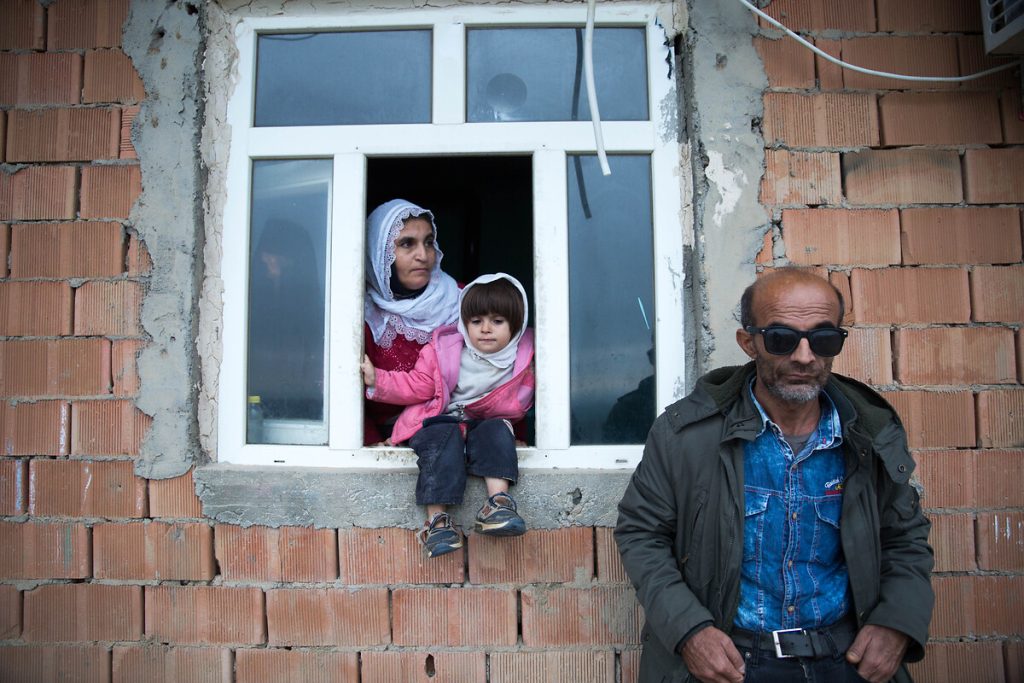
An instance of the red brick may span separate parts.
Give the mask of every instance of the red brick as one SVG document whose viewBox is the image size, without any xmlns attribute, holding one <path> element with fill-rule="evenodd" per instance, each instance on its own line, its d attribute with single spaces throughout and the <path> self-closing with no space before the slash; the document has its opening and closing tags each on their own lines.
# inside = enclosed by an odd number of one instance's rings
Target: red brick
<svg viewBox="0 0 1024 683">
<path fill-rule="evenodd" d="M 1009 63 L 1019 63 L 1019 56 L 986 54 L 983 35 L 960 35 L 958 39 L 958 46 L 961 75 L 969 75 L 982 72 Z M 1008 87 L 1020 87 L 1020 68 L 1008 68 L 988 76 L 966 81 L 960 86 L 965 89 L 1000 89 Z"/>
<path fill-rule="evenodd" d="M 893 356 L 890 344 L 890 335 L 888 327 L 866 328 L 851 327 L 842 353 L 836 357 L 833 366 L 834 371 L 872 385 L 891 385 L 893 381 Z"/>
<path fill-rule="evenodd" d="M 1016 447 L 1024 446 L 1024 389 L 1007 389 L 1005 390 L 983 391 L 978 393 L 978 426 L 980 445 L 987 448 Z"/>
<path fill-rule="evenodd" d="M 1024 507 L 1024 487 L 1020 486 L 1020 482 L 1024 481 L 1024 451 L 1005 450 L 1001 451 L 991 450 L 979 450 L 975 455 L 977 485 L 974 505 L 980 508 Z"/>
<path fill-rule="evenodd" d="M 625 586 L 599 586 L 584 588 L 549 588 L 530 586 L 522 590 L 522 623 L 523 643 L 528 646 L 638 644 L 642 613 L 631 589 Z"/>
<path fill-rule="evenodd" d="M 814 53 L 788 37 L 773 39 L 755 35 L 754 45 L 763 63 L 770 87 L 783 88 L 814 88 L 815 82 Z"/>
<path fill-rule="evenodd" d="M 628 579 L 621 561 L 621 557 L 613 536 L 613 529 L 609 527 L 595 527 L 596 549 L 596 580 L 603 583 L 627 583 Z"/>
<path fill-rule="evenodd" d="M 8 111 L 8 127 L 9 135 L 6 154 L 8 162 L 73 161 L 86 161 L 96 159 L 117 159 L 120 151 L 120 111 L 116 109 L 84 108 L 63 108 L 27 111 L 17 110 Z"/>
<path fill-rule="evenodd" d="M 794 93 L 781 93 L 769 92 L 764 95 L 763 133 L 766 145 L 783 145 L 789 147 L 823 147 L 842 148 L 874 146 L 879 145 L 879 125 L 878 112 L 873 94 L 850 93 L 826 93 L 809 95 Z"/>
<path fill-rule="evenodd" d="M 131 106 L 122 109 L 120 137 L 120 149 L 119 158 L 124 159 L 138 159 L 137 154 L 131 139 L 131 135 L 133 124 L 140 110 L 140 106 Z"/>
<path fill-rule="evenodd" d="M 152 479 L 148 480 L 150 516 L 157 518 L 198 518 L 202 516 L 201 503 L 195 492 L 195 487 L 191 472 L 174 478 L 160 480 Z"/>
<path fill-rule="evenodd" d="M 975 549 L 974 518 L 972 514 L 934 514 L 929 516 L 932 525 L 928 540 L 935 553 L 935 572 L 968 571 L 976 570 Z"/>
<path fill-rule="evenodd" d="M 762 265 L 769 265 L 773 263 L 774 259 L 774 229 L 768 229 L 763 236 L 762 246 L 755 259 L 755 264 Z"/>
<path fill-rule="evenodd" d="M 485 653 L 478 652 L 366 651 L 359 654 L 362 662 L 360 683 L 393 683 L 397 681 L 404 683 L 430 683 L 435 680 L 453 683 L 472 683 L 488 680 Z M 333 679 L 317 679 L 317 683 L 333 683 Z"/>
<path fill-rule="evenodd" d="M 21 599 L 21 593 L 16 587 L 8 585 L 0 585 L 0 640 L 11 640 L 19 638 L 21 633 L 21 616 L 22 612 Z"/>
<path fill-rule="evenodd" d="M 392 600 L 393 637 L 395 645 L 447 647 L 474 645 L 479 646 L 511 646 L 517 643 L 516 593 L 513 589 L 441 588 L 395 588 Z"/>
<path fill-rule="evenodd" d="M 1024 574 L 1013 576 L 984 576 L 974 577 L 975 586 L 974 590 L 976 619 L 976 634 L 980 636 L 1015 635 L 1024 634 L 1024 621 L 1020 606 L 1020 596 L 1024 594 Z"/>
<path fill-rule="evenodd" d="M 141 444 L 147 433 L 152 422 L 152 418 L 138 410 L 132 401 L 89 401 L 72 403 L 71 451 L 73 455 L 138 455 Z"/>
<path fill-rule="evenodd" d="M 891 150 L 869 150 L 842 154 L 842 162 L 847 198 L 851 204 L 883 205 L 925 203 L 960 203 L 963 197 L 959 154 L 955 151 L 930 149 L 895 149 Z"/>
<path fill-rule="evenodd" d="M 382 588 L 358 589 L 273 589 L 266 592 L 266 604 L 269 644 L 277 646 L 320 646 L 365 647 L 389 644 L 390 640 L 388 617 L 388 591 Z"/>
<path fill-rule="evenodd" d="M 272 528 L 259 526 L 243 527 L 218 524 L 215 528 L 215 550 L 222 576 L 229 581 L 292 582 L 319 582 L 334 581 L 338 576 L 338 563 L 334 530 L 297 527 Z"/>
<path fill-rule="evenodd" d="M 1010 266 L 1006 267 L 976 267 L 971 273 L 971 294 L 972 320 L 979 322 L 1024 322 L 1024 266 Z"/>
<path fill-rule="evenodd" d="M 531 530 L 529 534 L 515 538 L 491 538 L 474 533 L 470 540 L 469 565 L 470 582 L 476 584 L 510 583 L 514 584 L 570 582 L 590 582 L 594 574 L 594 555 L 593 532 L 590 527 L 572 527 L 553 530 Z"/>
<path fill-rule="evenodd" d="M 975 208 L 911 208 L 901 210 L 900 216 L 903 260 L 904 264 L 963 264 L 1014 263 L 1020 261 L 1022 252 L 1019 212 L 1014 208 Z"/>
<path fill-rule="evenodd" d="M 139 392 L 140 384 L 137 368 L 137 357 L 139 352 L 148 343 L 142 340 L 117 340 L 112 342 L 111 352 L 112 364 L 113 394 L 117 396 L 134 396 Z"/>
<path fill-rule="evenodd" d="M 232 659 L 230 650 L 218 648 L 198 648 L 145 645 L 141 646 L 115 646 L 113 650 L 113 683 L 165 682 L 210 683 L 232 683 Z"/>
<path fill-rule="evenodd" d="M 915 145 L 958 145 L 1000 143 L 1002 138 L 998 93 L 992 92 L 895 92 L 880 96 L 878 103 L 884 146 Z"/>
<path fill-rule="evenodd" d="M 41 104 L 79 104 L 82 82 L 82 56 L 75 53 L 26 53 L 22 54 L 0 54 L 0 105 L 19 106 Z"/>
<path fill-rule="evenodd" d="M 876 25 L 874 2 L 867 0 L 844 1 L 840 0 L 774 0 L 763 9 L 770 16 L 792 30 L 824 31 L 829 30 L 858 31 L 875 31 Z"/>
<path fill-rule="evenodd" d="M 978 505 L 975 500 L 976 478 L 976 455 L 974 451 L 951 450 L 947 451 L 919 451 L 914 453 L 914 458 L 917 464 L 915 474 L 922 486 L 922 504 L 926 509 L 949 508 L 966 508 Z"/>
<path fill-rule="evenodd" d="M 828 204 L 838 204 L 841 199 L 841 183 L 839 155 L 835 153 L 819 152 L 792 152 L 785 150 L 766 150 L 766 167 L 761 186 L 760 194 L 762 203 L 790 205 L 799 204 L 811 205 Z"/>
<path fill-rule="evenodd" d="M 128 275 L 144 275 L 149 273 L 152 268 L 152 260 L 145 245 L 136 234 L 132 234 L 130 238 L 126 261 Z"/>
<path fill-rule="evenodd" d="M 125 253 L 123 227 L 117 222 L 73 222 L 72 223 L 20 224 L 13 225 L 11 237 L 11 278 L 35 278 L 107 277 L 119 275 L 124 271 Z"/>
<path fill-rule="evenodd" d="M 85 55 L 84 73 L 83 102 L 89 103 L 106 102 L 140 102 L 146 97 L 143 84 L 136 71 L 130 58 L 119 49 L 110 50 L 88 50 Z"/>
<path fill-rule="evenodd" d="M 67 455 L 69 451 L 69 435 L 70 407 L 68 403 L 61 401 L 40 401 L 31 403 L 18 403 L 14 405 L 8 402 L 0 402 L 0 434 L 3 440 L 3 454 L 8 456 L 31 455 Z"/>
<path fill-rule="evenodd" d="M 975 204 L 998 203 L 1024 203 L 1024 147 L 997 149 L 967 149 L 964 155 L 964 179 L 966 202 Z"/>
<path fill-rule="evenodd" d="M 829 282 L 839 291 L 844 307 L 844 315 L 842 320 L 842 324 L 849 326 L 856 324 L 856 313 L 850 285 L 850 279 L 847 273 L 836 271 L 832 271 L 827 274 Z"/>
<path fill-rule="evenodd" d="M 1003 643 L 1006 666 L 1006 680 L 1012 682 L 1024 681 L 1024 641 L 1006 641 Z"/>
<path fill-rule="evenodd" d="M 97 579 L 210 581 L 216 574 L 213 547 L 213 530 L 208 524 L 200 523 L 153 523 L 99 524 L 93 527 L 93 549 L 95 557 L 95 575 Z"/>
<path fill-rule="evenodd" d="M 90 335 L 135 336 L 142 334 L 140 318 L 143 294 L 142 286 L 139 282 L 124 281 L 108 282 L 94 281 L 85 283 L 75 291 L 75 334 L 85 336 Z"/>
<path fill-rule="evenodd" d="M 900 263 L 899 216 L 897 210 L 797 209 L 787 209 L 782 211 L 782 231 L 786 249 L 786 256 L 793 264 L 806 265 L 838 264 L 849 265 L 881 265 L 896 264 Z"/>
<path fill-rule="evenodd" d="M 978 565 L 980 569 L 998 571 L 1021 571 L 1024 567 L 1024 512 L 999 512 L 989 513 L 979 512 L 977 522 Z"/>
<path fill-rule="evenodd" d="M 0 220 L 46 220 L 74 218 L 76 181 L 76 168 L 68 166 L 45 166 L 41 167 L 28 167 L 11 174 L 0 172 Z"/>
<path fill-rule="evenodd" d="M 6 161 L 6 129 L 7 113 L 4 111 L 0 111 L 0 161 Z"/>
<path fill-rule="evenodd" d="M 27 462 L 22 460 L 0 460 L 0 516 L 15 516 L 24 514 L 27 507 L 28 488 L 27 467 Z"/>
<path fill-rule="evenodd" d="M 77 683 L 108 683 L 110 679 L 110 654 L 106 647 L 101 645 L 63 646 L 48 644 L 41 646 L 10 646 L 0 647 L 0 670 L 3 674 L 5 683 L 38 683 L 42 681 L 73 681 Z"/>
<path fill-rule="evenodd" d="M 932 0 L 877 0 L 878 30 L 885 32 L 926 33 L 967 32 L 981 33 L 982 28 L 978 3 L 968 0 L 953 0 L 945 2 L 936 2 Z"/>
<path fill-rule="evenodd" d="M 923 329 L 901 329 L 896 332 L 896 350 L 897 380 L 904 385 L 942 385 L 1007 384 L 1016 383 L 1015 353 L 1013 331 L 1007 328 L 944 328 L 934 327 Z"/>
<path fill-rule="evenodd" d="M 1016 354 L 1018 374 L 1018 382 L 1024 384 L 1024 330 L 1018 329 L 1016 335 Z"/>
<path fill-rule="evenodd" d="M 926 654 L 922 661 L 909 665 L 909 670 L 915 681 L 924 683 L 966 681 L 973 683 L 1006 683 L 1003 673 L 1000 642 L 965 642 L 929 643 L 926 647 Z"/>
<path fill-rule="evenodd" d="M 559 652 L 555 651 L 541 652 L 495 652 L 490 657 L 491 683 L 518 683 L 524 681 L 541 681 L 553 683 L 571 683 L 579 681 L 615 681 L 615 654 L 613 650 L 593 651 Z"/>
<path fill-rule="evenodd" d="M 5 0 L 5 20 L 0 23 L 0 49 L 25 49 L 40 50 L 44 49 L 45 12 L 44 7 L 36 0 Z"/>
<path fill-rule="evenodd" d="M 190 643 L 206 645 L 235 644 L 263 644 L 266 640 L 264 625 L 264 595 L 258 588 L 244 588 L 217 586 L 161 586 L 146 586 L 145 593 L 145 632 L 147 639 L 169 643 Z"/>
<path fill-rule="evenodd" d="M 639 671 L 640 651 L 636 649 L 625 649 L 620 652 L 621 683 L 638 683 L 639 675 Z"/>
<path fill-rule="evenodd" d="M 35 459 L 30 462 L 30 480 L 29 513 L 33 515 L 67 517 L 137 518 L 146 516 L 146 480 L 134 475 L 132 461 L 109 461 L 47 460 Z"/>
<path fill-rule="evenodd" d="M 960 76 L 957 40 L 955 36 L 870 36 L 842 39 L 842 60 L 858 66 L 883 72 L 917 76 Z M 932 90 L 958 88 L 957 82 L 912 82 L 870 75 L 843 69 L 844 87 L 851 89 L 890 89 L 901 90 L 912 88 Z"/>
<path fill-rule="evenodd" d="M 827 60 L 820 55 L 815 54 L 815 65 L 818 76 L 819 87 L 823 90 L 840 90 L 844 88 L 843 77 L 843 68 Z M 842 59 L 842 40 L 833 40 L 820 37 L 814 37 L 813 44 L 828 55 L 838 59 Z"/>
<path fill-rule="evenodd" d="M 969 291 L 966 271 L 954 268 L 890 268 L 877 270 L 854 269 L 851 274 L 851 289 L 859 323 L 951 323 L 968 322 L 970 317 Z"/>
<path fill-rule="evenodd" d="M 86 583 L 45 585 L 24 592 L 24 626 L 23 639 L 27 641 L 123 641 L 138 640 L 142 637 L 143 605 L 141 586 L 120 586 Z"/>
<path fill-rule="evenodd" d="M 110 341 L 102 339 L 75 339 L 45 341 L 12 341 L 0 342 L 0 396 L 41 396 L 64 395 L 73 396 L 109 394 L 111 384 L 110 365 Z"/>
<path fill-rule="evenodd" d="M 7 224 L 0 223 L 0 278 L 6 278 L 8 275 L 8 269 L 10 238 L 10 226 Z"/>
<path fill-rule="evenodd" d="M 1024 144 L 1024 103 L 1020 89 L 1008 89 L 1002 91 L 1000 99 L 1004 142 L 1008 144 Z"/>
<path fill-rule="evenodd" d="M 47 14 L 47 47 L 51 50 L 82 48 L 117 47 L 121 45 L 122 27 L 128 16 L 129 0 L 62 0 L 49 7 Z"/>
<path fill-rule="evenodd" d="M 929 628 L 929 637 L 934 638 L 943 638 L 969 636 L 974 633 L 976 624 L 974 586 L 974 576 L 942 576 L 932 575 L 932 585 L 935 595 L 935 601 L 932 618 Z"/>
<path fill-rule="evenodd" d="M 356 652 L 333 652 L 274 649 L 238 649 L 236 653 L 237 683 L 263 683 L 267 681 L 303 681 L 307 683 L 351 683 L 360 680 L 360 658 Z M 389 681 L 413 681 L 411 677 L 388 678 Z M 367 665 L 366 655 L 383 653 L 363 653 L 363 666 Z M 479 672 L 483 673 L 483 653 L 479 653 L 481 668 Z M 366 683 L 368 679 L 364 674 L 362 681 Z M 223 682 L 230 683 L 230 675 Z"/>
<path fill-rule="evenodd" d="M 348 528 L 338 530 L 338 562 L 340 581 L 346 585 L 377 584 L 462 583 L 465 577 L 464 562 L 464 549 L 436 558 L 427 558 L 413 531 L 399 528 L 384 528 L 370 529 Z"/>
<path fill-rule="evenodd" d="M 918 391 L 881 392 L 900 415 L 907 431 L 909 446 L 913 448 L 944 448 L 957 447 L 968 448 L 976 446 L 973 394 L 969 391 L 940 392 Z"/>
<path fill-rule="evenodd" d="M 81 199 L 80 214 L 81 218 L 127 218 L 133 204 L 141 191 L 141 178 L 139 166 L 118 166 L 87 166 L 82 169 Z"/>
<path fill-rule="evenodd" d="M 28 522 L 24 523 L 0 523 L 0 546 L 6 550 L 0 557 L 0 575 L 5 579 L 48 579 L 52 578 L 75 579 L 88 578 L 91 574 L 91 559 L 88 529 L 84 525 Z"/>
<path fill-rule="evenodd" d="M 64 282 L 0 282 L 0 335 L 9 336 L 53 336 L 70 334 L 71 326 L 72 293 L 69 285 Z"/>
</svg>

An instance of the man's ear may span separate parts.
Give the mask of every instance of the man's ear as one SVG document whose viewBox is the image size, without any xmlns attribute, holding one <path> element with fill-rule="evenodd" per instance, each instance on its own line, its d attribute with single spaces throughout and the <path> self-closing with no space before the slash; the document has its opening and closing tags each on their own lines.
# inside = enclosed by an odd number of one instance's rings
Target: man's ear
<svg viewBox="0 0 1024 683">
<path fill-rule="evenodd" d="M 756 357 L 756 349 L 754 340 L 754 336 L 745 330 L 741 328 L 736 330 L 736 340 L 741 349 L 752 359 Z"/>
</svg>

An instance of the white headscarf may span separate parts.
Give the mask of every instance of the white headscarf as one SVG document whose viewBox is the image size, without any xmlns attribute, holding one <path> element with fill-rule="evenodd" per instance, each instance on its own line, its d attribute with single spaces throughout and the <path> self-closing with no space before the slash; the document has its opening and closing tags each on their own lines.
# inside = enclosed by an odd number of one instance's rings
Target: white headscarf
<svg viewBox="0 0 1024 683">
<path fill-rule="evenodd" d="M 492 353 L 480 353 L 471 343 L 461 315 L 459 317 L 458 328 L 465 341 L 465 346 L 470 352 L 474 358 L 484 361 L 498 368 L 507 368 L 514 364 L 518 344 L 526 329 L 528 318 L 528 303 L 525 291 L 521 283 L 513 276 L 503 273 L 495 273 L 482 275 L 474 280 L 461 290 L 459 297 L 459 308 L 461 312 L 462 301 L 466 294 L 474 285 L 492 282 L 501 279 L 505 279 L 512 283 L 519 291 L 523 300 L 524 312 L 522 325 L 518 331 L 510 340 L 509 344 L 502 349 Z"/>
<path fill-rule="evenodd" d="M 389 348 L 398 334 L 423 345 L 429 341 L 434 330 L 443 325 L 453 323 L 458 318 L 459 304 L 459 290 L 456 281 L 439 268 L 443 255 L 436 242 L 437 231 L 432 212 L 402 199 L 394 199 L 376 208 L 367 219 L 364 318 L 376 343 L 383 348 Z M 436 260 L 427 287 L 415 298 L 396 300 L 391 288 L 391 273 L 395 258 L 395 240 L 406 218 L 423 216 L 429 220 L 435 235 Z"/>
</svg>

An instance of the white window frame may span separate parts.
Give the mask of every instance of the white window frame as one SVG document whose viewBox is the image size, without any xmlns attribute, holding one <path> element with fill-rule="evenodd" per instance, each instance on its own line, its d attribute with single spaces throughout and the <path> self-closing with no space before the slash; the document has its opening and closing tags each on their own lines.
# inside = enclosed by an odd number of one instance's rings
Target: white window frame
<svg viewBox="0 0 1024 683">
<path fill-rule="evenodd" d="M 222 463 L 347 468 L 390 468 L 416 465 L 411 448 L 362 447 L 363 389 L 359 372 L 363 335 L 366 158 L 378 156 L 515 154 L 532 156 L 536 301 L 530 302 L 536 336 L 536 445 L 518 449 L 521 468 L 634 468 L 642 453 L 642 445 L 570 445 L 570 391 L 568 207 L 567 155 L 597 153 L 591 121 L 466 123 L 466 27 L 583 27 L 586 6 L 478 6 L 289 17 L 245 18 L 236 27 L 239 81 L 227 104 L 231 138 L 226 177 L 228 191 L 223 214 L 223 359 L 220 367 L 218 407 L 218 461 Z M 248 283 L 249 223 L 252 160 L 326 158 L 333 159 L 333 193 L 328 230 L 327 329 L 329 335 L 326 392 L 329 444 L 324 446 L 246 444 L 246 294 Z M 432 124 L 269 127 L 253 127 L 256 39 L 261 32 L 423 28 L 432 30 Z M 646 27 L 649 121 L 605 121 L 602 134 L 614 174 L 616 154 L 649 154 L 651 169 L 656 337 L 656 404 L 660 409 L 682 396 L 685 385 L 683 317 L 683 170 L 676 116 L 662 113 L 678 106 L 674 83 L 664 59 L 671 51 L 656 15 L 665 3 L 599 5 L 597 26 Z"/>
</svg>

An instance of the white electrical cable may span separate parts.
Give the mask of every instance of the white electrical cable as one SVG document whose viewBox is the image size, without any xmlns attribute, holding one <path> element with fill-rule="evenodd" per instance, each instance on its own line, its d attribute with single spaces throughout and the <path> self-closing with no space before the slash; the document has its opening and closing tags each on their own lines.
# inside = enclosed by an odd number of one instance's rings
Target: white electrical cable
<svg viewBox="0 0 1024 683">
<path fill-rule="evenodd" d="M 909 81 L 954 82 L 967 81 L 983 77 L 1018 66 L 1019 62 L 1015 61 L 972 74 L 964 76 L 914 76 L 874 70 L 854 65 L 836 58 L 817 47 L 756 7 L 746 0 L 737 0 L 757 15 L 773 25 L 783 30 L 791 37 L 812 51 L 828 61 L 847 69 L 870 75 Z"/>
<path fill-rule="evenodd" d="M 588 0 L 588 9 L 586 25 L 584 36 L 584 70 L 587 89 L 588 100 L 594 131 L 597 153 L 601 169 L 603 175 L 608 176 L 611 172 L 604 146 L 603 136 L 593 73 L 593 36 L 596 4 L 596 0 Z"/>
</svg>

